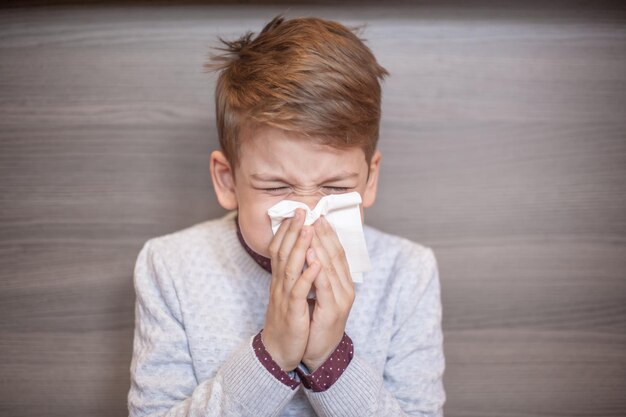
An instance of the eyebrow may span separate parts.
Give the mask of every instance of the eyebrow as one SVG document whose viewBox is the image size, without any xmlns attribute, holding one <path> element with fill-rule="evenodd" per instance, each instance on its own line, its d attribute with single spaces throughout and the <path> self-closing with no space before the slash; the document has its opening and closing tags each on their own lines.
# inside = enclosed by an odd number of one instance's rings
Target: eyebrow
<svg viewBox="0 0 626 417">
<path fill-rule="evenodd" d="M 254 173 L 250 175 L 254 179 L 265 182 L 287 182 L 285 179 L 274 175 L 262 173 Z M 356 177 L 358 177 L 358 173 L 354 172 L 342 172 L 335 176 L 325 179 L 321 182 L 331 182 L 349 179 Z"/>
</svg>

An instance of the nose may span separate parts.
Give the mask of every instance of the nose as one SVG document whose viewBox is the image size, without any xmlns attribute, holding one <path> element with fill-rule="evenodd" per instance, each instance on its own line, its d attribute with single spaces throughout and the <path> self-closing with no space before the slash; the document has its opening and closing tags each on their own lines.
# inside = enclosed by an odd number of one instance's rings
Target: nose
<svg viewBox="0 0 626 417">
<path fill-rule="evenodd" d="M 317 193 L 315 194 L 302 195 L 293 193 L 289 198 L 289 199 L 306 204 L 309 208 L 309 209 L 313 210 L 316 206 L 319 201 L 322 197 L 322 195 Z"/>
</svg>

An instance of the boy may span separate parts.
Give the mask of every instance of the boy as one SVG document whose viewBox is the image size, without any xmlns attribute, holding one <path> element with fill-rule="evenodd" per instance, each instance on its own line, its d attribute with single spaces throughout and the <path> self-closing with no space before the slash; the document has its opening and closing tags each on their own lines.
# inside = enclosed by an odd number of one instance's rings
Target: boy
<svg viewBox="0 0 626 417">
<path fill-rule="evenodd" d="M 373 269 L 364 275 L 364 283 L 353 284 L 343 247 L 331 225 L 322 216 L 311 225 L 304 225 L 303 209 L 282 223 L 274 236 L 267 210 L 287 198 L 314 207 L 323 195 L 358 192 L 362 199 L 361 210 L 374 204 L 381 158 L 376 148 L 380 117 L 380 82 L 387 73 L 360 39 L 340 24 L 315 18 L 284 20 L 280 15 L 266 25 L 258 36 L 248 33 L 236 42 L 225 42 L 227 54 L 214 60 L 221 71 L 216 88 L 216 114 L 221 150 L 211 153 L 211 174 L 218 201 L 230 214 L 147 242 L 139 254 L 135 270 L 136 320 L 129 401 L 130 416 L 441 416 L 445 396 L 441 380 L 444 368 L 438 270 L 432 249 L 366 226 L 363 230 Z M 314 301 L 306 301 L 311 288 L 317 291 Z"/>
</svg>

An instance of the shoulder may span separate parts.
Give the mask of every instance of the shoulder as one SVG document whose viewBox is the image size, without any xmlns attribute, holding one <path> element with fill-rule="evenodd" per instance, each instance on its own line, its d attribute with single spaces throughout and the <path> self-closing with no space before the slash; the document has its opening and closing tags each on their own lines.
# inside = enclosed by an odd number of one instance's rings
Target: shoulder
<svg viewBox="0 0 626 417">
<path fill-rule="evenodd" d="M 191 266 L 200 260 L 211 261 L 216 261 L 223 258 L 222 254 L 230 252 L 229 248 L 236 239 L 236 227 L 234 221 L 235 213 L 231 212 L 219 218 L 198 223 L 177 231 L 152 238 L 146 241 L 142 250 L 148 251 L 155 254 L 167 264 L 174 266 L 184 264 Z"/>
<path fill-rule="evenodd" d="M 149 239 L 147 242 L 153 247 L 163 251 L 172 250 L 188 247 L 188 246 L 205 245 L 212 241 L 215 236 L 225 235 L 230 231 L 235 230 L 234 217 L 236 213 L 232 212 L 218 218 L 197 223 L 183 229 Z"/>
<path fill-rule="evenodd" d="M 434 252 L 432 248 L 421 243 L 413 241 L 403 237 L 387 233 L 368 225 L 364 225 L 364 233 L 368 250 L 372 263 L 375 268 L 389 269 L 396 272 L 409 268 L 410 269 L 419 267 L 424 268 L 429 264 L 436 263 Z"/>
<path fill-rule="evenodd" d="M 439 275 L 437 263 L 433 249 L 421 243 L 413 241 L 403 237 L 387 233 L 370 226 L 364 226 L 364 232 L 372 266 L 372 270 L 365 275 L 364 281 L 367 285 L 363 289 L 364 293 L 370 293 L 371 297 L 387 297 L 400 307 L 405 304 L 404 299 L 409 304 L 414 303 L 424 295 L 429 287 L 439 287 Z"/>
</svg>

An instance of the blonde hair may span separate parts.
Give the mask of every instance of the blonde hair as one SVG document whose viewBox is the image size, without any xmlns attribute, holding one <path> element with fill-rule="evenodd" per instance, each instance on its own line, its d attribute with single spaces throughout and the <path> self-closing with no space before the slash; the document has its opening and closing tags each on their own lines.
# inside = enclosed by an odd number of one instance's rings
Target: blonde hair
<svg viewBox="0 0 626 417">
<path fill-rule="evenodd" d="M 361 146 L 369 164 L 378 140 L 381 109 L 381 91 L 380 82 L 388 73 L 376 60 L 371 51 L 355 33 L 356 29 L 349 29 L 336 22 L 314 18 L 298 18 L 286 20 L 280 15 L 269 22 L 255 38 L 251 31 L 234 41 L 219 40 L 226 46 L 217 49 L 226 53 L 211 57 L 204 67 L 210 71 L 219 71 L 215 92 L 216 118 L 220 146 L 231 165 L 239 162 L 240 133 L 244 124 L 259 123 L 305 135 L 320 143 L 339 148 Z"/>
</svg>

